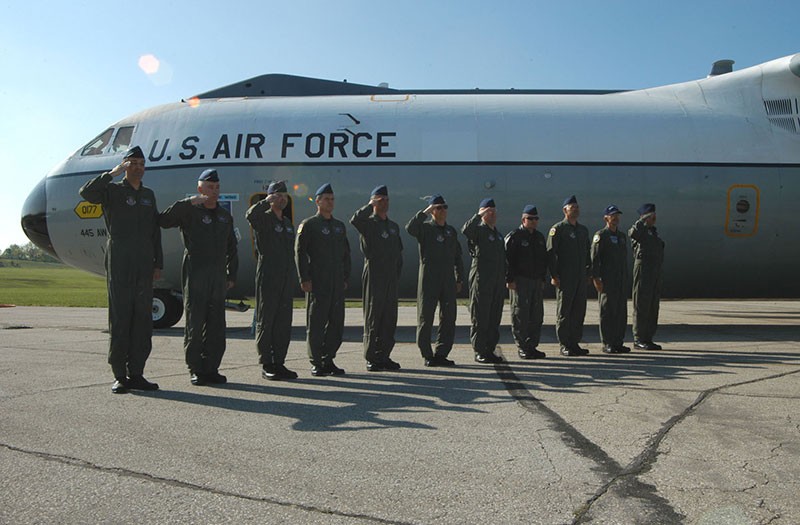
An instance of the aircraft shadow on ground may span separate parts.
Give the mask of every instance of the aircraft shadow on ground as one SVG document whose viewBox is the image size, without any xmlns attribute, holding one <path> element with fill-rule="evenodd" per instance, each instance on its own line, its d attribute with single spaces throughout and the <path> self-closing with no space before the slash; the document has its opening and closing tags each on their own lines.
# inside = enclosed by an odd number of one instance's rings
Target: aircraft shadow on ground
<svg viewBox="0 0 800 525">
<path fill-rule="evenodd" d="M 156 393 L 141 394 L 168 400 L 235 411 L 284 417 L 295 420 L 291 428 L 300 431 L 347 431 L 388 428 L 413 428 L 427 430 L 437 430 L 434 426 L 405 418 L 403 414 L 413 414 L 430 411 L 446 411 L 460 413 L 483 413 L 477 406 L 509 401 L 504 386 L 490 368 L 458 367 L 459 368 L 414 370 L 414 376 L 402 371 L 383 374 L 371 373 L 349 373 L 344 376 L 305 379 L 287 382 L 268 382 L 255 384 L 231 383 L 216 387 L 198 387 L 192 391 L 179 391 L 161 390 Z M 246 394 L 248 398 L 232 397 L 231 391 Z M 253 399 L 252 394 L 263 395 L 264 399 Z"/>
</svg>

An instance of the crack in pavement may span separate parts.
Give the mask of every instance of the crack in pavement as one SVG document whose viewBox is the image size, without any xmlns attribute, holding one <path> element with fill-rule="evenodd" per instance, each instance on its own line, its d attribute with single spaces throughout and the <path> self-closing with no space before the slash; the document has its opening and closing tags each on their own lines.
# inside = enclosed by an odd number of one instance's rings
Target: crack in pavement
<svg viewBox="0 0 800 525">
<path fill-rule="evenodd" d="M 360 519 L 377 523 L 397 525 L 410 525 L 414 522 L 391 520 L 369 515 L 342 511 L 286 501 L 273 498 L 252 496 L 200 485 L 175 479 L 162 477 L 119 467 L 108 467 L 94 464 L 79 458 L 63 455 L 25 449 L 4 443 L 0 443 L 1 447 L 13 452 L 29 455 L 41 459 L 75 467 L 88 469 L 130 478 L 144 480 L 149 482 L 222 496 L 235 498 L 260 503 L 265 503 L 308 512 L 333 516 Z"/>
<path fill-rule="evenodd" d="M 698 396 L 688 407 L 665 422 L 660 429 L 648 442 L 641 453 L 624 467 L 614 460 L 599 446 L 590 440 L 553 410 L 534 396 L 515 374 L 507 362 L 495 365 L 495 370 L 510 395 L 526 410 L 544 415 L 559 434 L 566 445 L 578 451 L 583 456 L 596 462 L 603 473 L 610 478 L 600 489 L 575 512 L 574 524 L 584 523 L 591 520 L 588 514 L 593 504 L 603 496 L 618 482 L 624 483 L 624 494 L 644 500 L 650 504 L 658 520 L 667 523 L 676 523 L 684 520 L 685 516 L 675 511 L 668 500 L 658 495 L 656 487 L 638 480 L 638 476 L 648 471 L 655 462 L 661 443 L 675 426 L 684 420 L 711 396 L 723 390 L 798 374 L 800 370 L 794 370 L 759 378 L 723 385 L 703 391 Z"/>
</svg>

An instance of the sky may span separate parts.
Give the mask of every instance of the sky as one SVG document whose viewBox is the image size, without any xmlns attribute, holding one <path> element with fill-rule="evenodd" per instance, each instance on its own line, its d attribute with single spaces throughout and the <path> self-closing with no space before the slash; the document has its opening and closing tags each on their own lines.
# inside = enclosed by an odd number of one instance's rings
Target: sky
<svg viewBox="0 0 800 525">
<path fill-rule="evenodd" d="M 374 85 L 384 82 L 398 88 L 638 89 L 704 78 L 716 59 L 734 59 L 736 70 L 800 52 L 796 26 L 796 0 L 661 1 L 649 0 L 524 0 L 405 0 L 401 2 L 355 0 L 161 1 L 117 2 L 38 0 L 0 0 L 0 252 L 9 245 L 29 242 L 20 227 L 20 211 L 28 194 L 47 172 L 114 122 L 144 108 L 180 100 L 212 89 L 266 73 L 283 73 Z M 140 67 L 140 58 L 151 55 L 160 61 L 155 75 Z"/>
</svg>

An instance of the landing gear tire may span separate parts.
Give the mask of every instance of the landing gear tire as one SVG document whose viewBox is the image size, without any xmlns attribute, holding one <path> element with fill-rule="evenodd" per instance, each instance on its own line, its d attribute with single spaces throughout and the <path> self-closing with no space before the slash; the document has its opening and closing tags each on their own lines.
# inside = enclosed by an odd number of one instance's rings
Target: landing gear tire
<svg viewBox="0 0 800 525">
<path fill-rule="evenodd" d="M 173 295 L 169 290 L 163 289 L 155 289 L 153 295 L 153 306 L 152 313 L 153 327 L 158 329 L 171 327 L 179 321 L 183 313 L 183 308 L 182 301 Z"/>
</svg>

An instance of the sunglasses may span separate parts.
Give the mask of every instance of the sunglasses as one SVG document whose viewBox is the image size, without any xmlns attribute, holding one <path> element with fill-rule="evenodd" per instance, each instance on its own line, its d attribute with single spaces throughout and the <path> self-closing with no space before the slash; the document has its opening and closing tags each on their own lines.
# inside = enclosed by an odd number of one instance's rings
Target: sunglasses
<svg viewBox="0 0 800 525">
<path fill-rule="evenodd" d="M 523 218 L 525 219 L 523 220 L 531 220 L 531 221 L 535 220 L 539 220 L 539 217 L 535 217 L 527 216 Z"/>
<path fill-rule="evenodd" d="M 437 205 L 433 207 L 435 208 L 433 209 L 446 210 L 448 209 L 448 205 Z"/>
</svg>

